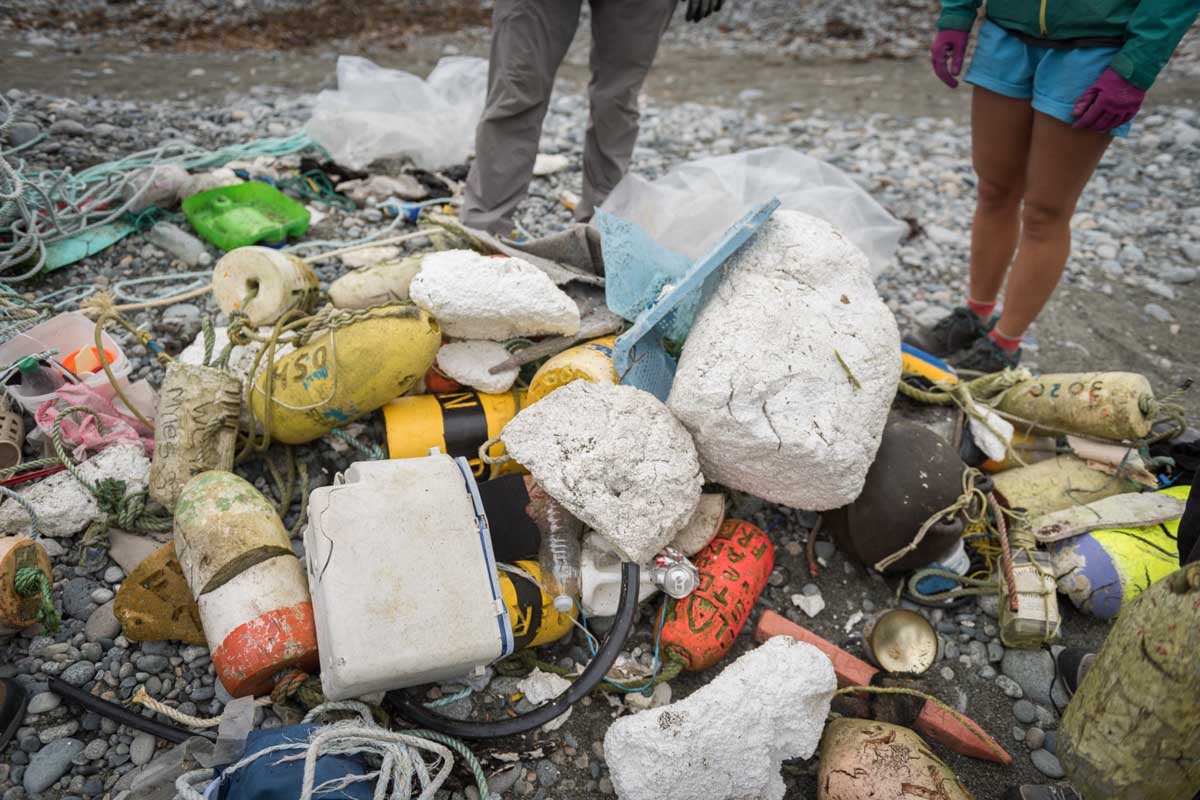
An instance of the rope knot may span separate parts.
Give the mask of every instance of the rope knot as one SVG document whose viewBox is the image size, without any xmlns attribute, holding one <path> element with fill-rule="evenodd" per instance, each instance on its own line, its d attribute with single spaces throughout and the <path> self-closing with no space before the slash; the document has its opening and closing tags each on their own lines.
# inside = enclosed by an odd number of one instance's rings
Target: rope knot
<svg viewBox="0 0 1200 800">
<path fill-rule="evenodd" d="M 127 502 L 126 496 L 127 485 L 124 480 L 112 478 L 101 478 L 95 483 L 93 494 L 101 510 L 110 515 L 119 516 L 124 512 Z"/>
<path fill-rule="evenodd" d="M 51 591 L 52 586 L 49 577 L 38 567 L 22 567 L 17 570 L 14 576 L 14 588 L 17 594 L 24 597 L 41 594 L 41 603 L 37 617 L 48 633 L 54 634 L 58 631 L 61 621 L 61 617 L 54 606 Z"/>
</svg>

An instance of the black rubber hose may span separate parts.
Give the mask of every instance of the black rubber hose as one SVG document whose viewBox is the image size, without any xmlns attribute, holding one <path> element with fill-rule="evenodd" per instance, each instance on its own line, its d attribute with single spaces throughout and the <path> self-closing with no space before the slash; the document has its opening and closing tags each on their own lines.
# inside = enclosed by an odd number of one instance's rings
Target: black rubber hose
<svg viewBox="0 0 1200 800">
<path fill-rule="evenodd" d="M 82 707 L 118 723 L 150 734 L 174 744 L 180 744 L 197 735 L 181 728 L 146 718 L 123 707 L 90 694 L 53 676 L 49 680 L 49 689 L 72 704 Z"/>
<path fill-rule="evenodd" d="M 389 695 L 396 704 L 401 715 L 420 726 L 454 737 L 472 739 L 495 738 L 525 733 L 541 726 L 564 713 L 602 681 L 617 658 L 632 627 L 638 601 L 639 579 L 639 565 L 625 561 L 622 565 L 620 600 L 613 625 L 600 648 L 583 672 L 566 691 L 552 702 L 512 718 L 496 721 L 460 721 L 436 713 L 417 702 L 407 693 L 395 692 Z"/>
</svg>

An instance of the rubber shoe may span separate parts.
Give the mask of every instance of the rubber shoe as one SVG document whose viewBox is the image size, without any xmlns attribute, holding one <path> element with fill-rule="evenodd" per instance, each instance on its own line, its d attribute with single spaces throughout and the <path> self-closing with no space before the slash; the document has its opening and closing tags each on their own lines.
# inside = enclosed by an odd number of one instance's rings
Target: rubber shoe
<svg viewBox="0 0 1200 800">
<path fill-rule="evenodd" d="M 930 327 L 924 328 L 905 338 L 908 343 L 935 357 L 944 358 L 964 350 L 986 336 L 990 329 L 990 321 L 986 322 L 968 308 L 960 306 Z"/>
<path fill-rule="evenodd" d="M 953 361 L 954 366 L 960 369 L 989 374 L 1018 367 L 1022 353 L 1021 347 L 1010 353 L 985 336 L 979 339 L 967 350 Z"/>
<path fill-rule="evenodd" d="M 8 745 L 24 718 L 28 699 L 28 692 L 13 679 L 0 679 L 0 752 Z"/>
</svg>

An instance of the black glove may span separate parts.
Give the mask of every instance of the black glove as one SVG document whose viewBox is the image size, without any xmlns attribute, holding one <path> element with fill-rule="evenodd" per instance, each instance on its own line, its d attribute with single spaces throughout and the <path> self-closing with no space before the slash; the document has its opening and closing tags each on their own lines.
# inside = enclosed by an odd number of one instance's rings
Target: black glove
<svg viewBox="0 0 1200 800">
<path fill-rule="evenodd" d="M 702 20 L 719 10 L 722 6 L 724 0 L 680 0 L 687 5 L 685 19 L 690 22 L 697 22 Z"/>
</svg>

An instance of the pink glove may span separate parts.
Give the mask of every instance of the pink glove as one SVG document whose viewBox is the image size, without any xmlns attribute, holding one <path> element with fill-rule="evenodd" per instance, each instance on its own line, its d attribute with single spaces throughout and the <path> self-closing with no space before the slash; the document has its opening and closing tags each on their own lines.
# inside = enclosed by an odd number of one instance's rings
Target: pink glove
<svg viewBox="0 0 1200 800">
<path fill-rule="evenodd" d="M 930 51 L 934 73 L 941 81 L 951 88 L 955 88 L 959 85 L 956 77 L 961 73 L 969 36 L 969 31 L 946 29 L 939 30 Z M 947 69 L 947 61 L 951 62 Z"/>
<path fill-rule="evenodd" d="M 1138 113 L 1147 92 L 1133 85 L 1111 68 L 1107 68 L 1095 82 L 1081 96 L 1071 112 L 1078 118 L 1072 126 L 1077 129 L 1089 129 L 1105 133 L 1128 122 Z"/>
</svg>

